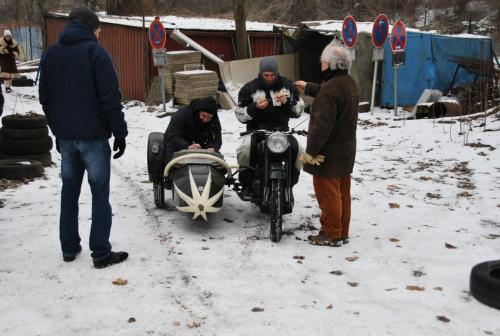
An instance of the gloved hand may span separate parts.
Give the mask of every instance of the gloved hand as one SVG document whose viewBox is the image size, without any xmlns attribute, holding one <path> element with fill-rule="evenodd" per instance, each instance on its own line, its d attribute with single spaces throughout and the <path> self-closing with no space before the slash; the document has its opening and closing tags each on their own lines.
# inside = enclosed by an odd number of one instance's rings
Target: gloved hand
<svg viewBox="0 0 500 336">
<path fill-rule="evenodd" d="M 60 152 L 60 147 L 58 139 L 56 138 L 55 142 L 56 146 L 56 149 L 59 154 Z"/>
<path fill-rule="evenodd" d="M 314 157 L 306 153 L 304 153 L 300 155 L 299 160 L 300 161 L 304 163 L 307 163 L 311 165 L 318 165 L 318 166 L 322 163 L 323 163 L 325 158 L 324 155 L 318 155 Z"/>
<path fill-rule="evenodd" d="M 115 138 L 114 140 L 113 147 L 113 151 L 117 151 L 118 149 L 118 152 L 113 155 L 113 159 L 117 159 L 123 155 L 126 147 L 126 143 L 125 138 Z"/>
</svg>

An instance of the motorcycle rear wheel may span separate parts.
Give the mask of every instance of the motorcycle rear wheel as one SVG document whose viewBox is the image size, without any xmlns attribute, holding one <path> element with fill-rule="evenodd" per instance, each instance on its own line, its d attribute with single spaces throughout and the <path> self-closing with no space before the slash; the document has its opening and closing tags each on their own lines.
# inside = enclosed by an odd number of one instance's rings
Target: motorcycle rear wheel
<svg viewBox="0 0 500 336">
<path fill-rule="evenodd" d="M 283 206 L 284 188 L 282 179 L 272 179 L 271 182 L 271 190 L 270 209 L 269 209 L 271 220 L 270 233 L 270 237 L 271 241 L 276 242 L 280 242 L 282 235 L 282 228 Z"/>
</svg>

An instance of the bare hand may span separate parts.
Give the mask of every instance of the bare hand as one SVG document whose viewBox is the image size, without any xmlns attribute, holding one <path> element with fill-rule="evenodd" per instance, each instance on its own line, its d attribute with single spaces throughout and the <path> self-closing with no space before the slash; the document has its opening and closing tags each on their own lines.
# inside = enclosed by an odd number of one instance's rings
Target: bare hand
<svg viewBox="0 0 500 336">
<path fill-rule="evenodd" d="M 256 104 L 256 107 L 261 110 L 266 109 L 268 106 L 268 102 L 266 98 L 264 97 L 260 97 Z"/>
<path fill-rule="evenodd" d="M 188 145 L 188 149 L 201 149 L 201 146 L 199 145 L 200 144 L 195 143 L 191 144 L 189 147 Z"/>
<path fill-rule="evenodd" d="M 216 151 L 215 148 L 207 148 L 207 151 L 210 152 L 215 152 Z"/>
<path fill-rule="evenodd" d="M 307 85 L 307 82 L 299 80 L 300 81 L 296 81 L 294 84 L 297 89 L 300 93 L 304 93 L 306 85 Z"/>
<path fill-rule="evenodd" d="M 283 93 L 281 92 L 279 93 L 275 96 L 278 101 L 282 104 L 286 104 L 288 99 L 288 97 Z"/>
</svg>

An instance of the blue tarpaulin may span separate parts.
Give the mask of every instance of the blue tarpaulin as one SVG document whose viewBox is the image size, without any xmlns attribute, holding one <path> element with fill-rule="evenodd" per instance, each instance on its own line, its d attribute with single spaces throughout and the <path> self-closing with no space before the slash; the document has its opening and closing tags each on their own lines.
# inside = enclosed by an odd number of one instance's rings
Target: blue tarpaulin
<svg viewBox="0 0 500 336">
<path fill-rule="evenodd" d="M 461 85 L 475 81 L 476 76 L 461 68 L 456 72 L 458 65 L 450 61 L 449 57 L 467 57 L 486 60 L 492 58 L 492 38 L 476 37 L 470 35 L 460 36 L 451 36 L 409 31 L 407 35 L 407 41 L 405 63 L 398 71 L 398 106 L 415 105 L 422 92 L 426 89 L 435 89 L 446 92 L 453 80 L 454 75 L 457 74 L 453 85 Z M 384 45 L 384 61 L 382 65 L 382 78 L 380 100 L 380 106 L 393 107 L 393 80 L 392 53 L 389 38 Z"/>
</svg>

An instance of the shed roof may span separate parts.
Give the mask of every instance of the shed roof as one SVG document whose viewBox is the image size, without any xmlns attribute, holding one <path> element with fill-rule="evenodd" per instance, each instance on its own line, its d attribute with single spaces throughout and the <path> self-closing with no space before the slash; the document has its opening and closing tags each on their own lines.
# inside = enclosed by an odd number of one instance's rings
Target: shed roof
<svg viewBox="0 0 500 336">
<path fill-rule="evenodd" d="M 235 25 L 234 20 L 214 18 L 192 17 L 166 16 L 160 16 L 160 20 L 167 30 L 179 29 L 184 30 L 223 31 L 235 31 Z M 142 27 L 142 17 L 138 16 L 121 16 L 109 15 L 102 13 L 97 13 L 101 22 L 134 27 Z M 273 32 L 273 26 L 284 28 L 289 26 L 273 23 L 268 23 L 252 21 L 247 21 L 246 25 L 247 31 L 254 32 Z M 62 12 L 51 12 L 49 15 L 59 17 L 68 17 L 70 13 Z M 146 28 L 148 28 L 150 23 L 154 20 L 155 16 L 145 16 Z"/>
<path fill-rule="evenodd" d="M 343 20 L 324 20 L 320 21 L 306 21 L 302 22 L 303 25 L 312 30 L 316 30 L 321 33 L 328 35 L 330 33 L 340 32 L 342 30 Z M 457 34 L 453 35 L 443 34 L 439 34 L 435 31 L 423 31 L 419 29 L 406 27 L 406 31 L 416 33 L 429 34 L 462 38 L 486 38 L 490 39 L 491 37 L 482 35 L 466 34 Z M 371 34 L 373 25 L 373 22 L 356 22 L 357 26 L 358 33 L 367 33 Z M 389 26 L 389 32 L 392 28 L 392 25 Z"/>
</svg>

